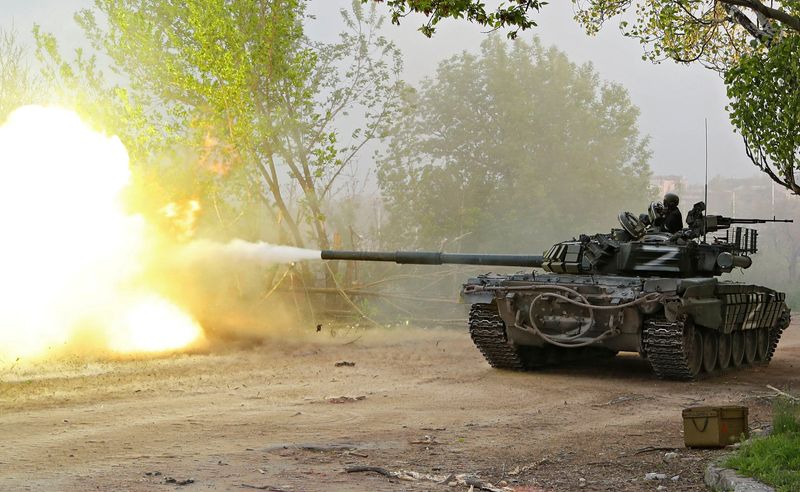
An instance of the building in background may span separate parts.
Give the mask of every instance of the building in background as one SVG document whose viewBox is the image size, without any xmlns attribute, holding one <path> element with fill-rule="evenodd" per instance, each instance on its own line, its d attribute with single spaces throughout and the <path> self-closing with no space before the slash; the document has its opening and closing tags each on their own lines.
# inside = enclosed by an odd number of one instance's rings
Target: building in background
<svg viewBox="0 0 800 492">
<path fill-rule="evenodd" d="M 680 196 L 687 187 L 688 183 L 687 179 L 683 176 L 679 175 L 653 175 L 650 180 L 652 188 L 656 189 L 659 199 L 666 193 L 674 193 Z"/>
</svg>

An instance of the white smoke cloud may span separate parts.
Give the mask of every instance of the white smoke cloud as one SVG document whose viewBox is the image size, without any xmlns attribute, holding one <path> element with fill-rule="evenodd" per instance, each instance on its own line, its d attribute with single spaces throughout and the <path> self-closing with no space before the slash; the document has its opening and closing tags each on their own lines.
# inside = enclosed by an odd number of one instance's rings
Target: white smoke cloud
<svg viewBox="0 0 800 492">
<path fill-rule="evenodd" d="M 208 260 L 230 262 L 241 262 L 253 265 L 265 265 L 283 263 L 288 263 L 305 260 L 321 260 L 321 254 L 320 250 L 314 250 L 287 246 L 275 245 L 263 242 L 251 242 L 235 239 L 227 243 L 223 243 L 207 240 L 197 240 L 190 243 L 179 251 L 179 261 L 189 263 Z"/>
</svg>

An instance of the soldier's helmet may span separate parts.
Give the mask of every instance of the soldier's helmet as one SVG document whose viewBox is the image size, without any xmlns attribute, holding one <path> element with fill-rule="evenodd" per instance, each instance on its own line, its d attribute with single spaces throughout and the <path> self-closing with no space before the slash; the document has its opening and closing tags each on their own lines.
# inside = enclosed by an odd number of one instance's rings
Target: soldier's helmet
<svg viewBox="0 0 800 492">
<path fill-rule="evenodd" d="M 664 195 L 663 202 L 664 206 L 668 208 L 673 208 L 677 207 L 679 203 L 679 198 L 677 194 L 671 193 L 667 193 Z"/>
</svg>

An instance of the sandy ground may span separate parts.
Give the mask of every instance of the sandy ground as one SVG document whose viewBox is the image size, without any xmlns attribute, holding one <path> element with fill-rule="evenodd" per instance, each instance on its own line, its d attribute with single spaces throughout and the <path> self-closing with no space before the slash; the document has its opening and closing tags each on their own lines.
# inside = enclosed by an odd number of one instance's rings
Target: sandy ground
<svg viewBox="0 0 800 492">
<path fill-rule="evenodd" d="M 788 330 L 772 364 L 693 383 L 662 382 L 654 378 L 643 361 L 630 353 L 608 361 L 530 373 L 491 370 L 471 343 L 465 330 L 373 330 L 352 344 L 350 338 L 319 333 L 308 344 L 267 342 L 255 347 L 223 347 L 209 353 L 175 356 L 164 359 L 108 362 L 77 362 L 0 372 L 0 490 L 286 490 L 467 490 L 465 486 L 447 486 L 428 481 L 402 481 L 371 473 L 345 473 L 346 466 L 366 465 L 438 475 L 470 473 L 495 484 L 503 481 L 516 490 L 657 490 L 701 490 L 704 466 L 721 452 L 683 449 L 681 408 L 697 404 L 748 404 L 752 429 L 766 424 L 770 417 L 767 384 L 785 388 L 800 386 L 800 328 Z M 643 480 L 647 472 L 665 473 L 668 478 L 659 482 Z M 666 460 L 664 448 L 674 447 L 678 456 Z M 335 367 L 337 361 L 354 361 L 353 367 Z M 169 479 L 194 481 L 180 486 Z"/>
</svg>

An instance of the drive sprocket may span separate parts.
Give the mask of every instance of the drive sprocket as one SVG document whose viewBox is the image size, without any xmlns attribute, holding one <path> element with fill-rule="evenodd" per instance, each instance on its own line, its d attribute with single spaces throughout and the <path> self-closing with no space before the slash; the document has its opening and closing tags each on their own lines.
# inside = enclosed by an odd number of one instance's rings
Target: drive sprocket
<svg viewBox="0 0 800 492">
<path fill-rule="evenodd" d="M 508 341 L 504 322 L 493 304 L 473 304 L 470 309 L 469 320 L 469 329 L 472 340 L 490 365 L 495 368 L 516 370 L 520 371 L 525 370 L 526 366 L 521 348 Z"/>
<path fill-rule="evenodd" d="M 642 337 L 643 347 L 654 373 L 660 378 L 678 380 L 693 380 L 699 372 L 702 361 L 702 341 L 698 345 L 694 327 L 691 323 L 677 320 L 673 322 L 663 319 L 650 319 L 645 322 Z"/>
</svg>

